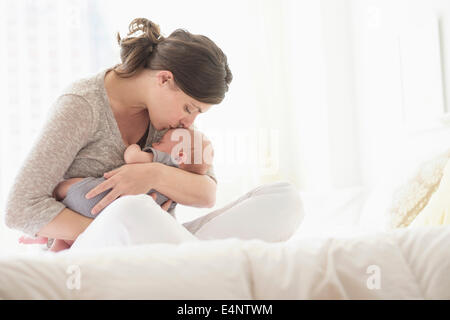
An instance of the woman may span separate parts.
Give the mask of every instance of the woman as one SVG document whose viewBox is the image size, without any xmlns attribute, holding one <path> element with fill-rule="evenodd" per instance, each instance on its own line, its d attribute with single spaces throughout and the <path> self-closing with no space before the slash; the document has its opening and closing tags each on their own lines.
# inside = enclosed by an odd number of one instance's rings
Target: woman
<svg viewBox="0 0 450 320">
<path fill-rule="evenodd" d="M 248 203 L 240 217 L 229 213 L 230 206 L 185 224 L 186 230 L 165 212 L 170 205 L 171 199 L 160 207 L 146 193 L 151 189 L 157 190 L 179 204 L 201 207 L 213 207 L 215 202 L 216 179 L 212 168 L 206 175 L 199 175 L 156 163 L 124 164 L 123 153 L 128 145 L 137 144 L 143 148 L 158 140 L 169 128 L 191 126 L 197 116 L 223 100 L 232 79 L 226 56 L 209 38 L 179 29 L 166 38 L 161 36 L 159 26 L 143 17 L 130 22 L 128 38 L 122 40 L 118 34 L 118 41 L 121 47 L 121 64 L 107 69 L 92 77 L 79 80 L 67 88 L 55 103 L 43 130 L 20 171 L 7 199 L 5 223 L 8 227 L 17 229 L 34 236 L 71 240 L 76 240 L 83 232 L 84 244 L 95 238 L 99 246 L 157 241 L 176 242 L 197 238 L 193 234 L 201 230 L 206 238 L 215 238 L 207 230 L 216 230 L 218 237 L 238 236 L 253 237 L 251 232 L 235 233 L 237 221 L 245 221 L 245 213 L 251 219 L 260 219 L 265 213 L 249 213 L 254 209 L 261 209 L 253 197 L 258 190 L 268 200 L 275 194 L 275 208 L 283 213 L 278 217 L 267 211 L 265 218 L 277 236 L 266 238 L 270 241 L 276 241 L 292 234 L 302 219 L 302 210 L 297 194 L 291 185 L 281 184 L 256 189 L 234 203 L 233 207 L 238 208 L 242 202 Z M 107 195 L 93 208 L 97 212 L 106 209 L 94 221 L 67 208 L 53 197 L 53 190 L 61 180 L 78 177 L 99 177 L 103 175 L 108 179 L 89 192 L 90 198 L 110 189 Z M 265 235 L 268 231 L 262 226 L 256 233 Z M 122 238 L 111 230 L 125 230 Z M 137 239 L 129 238 L 134 229 Z M 225 218 L 222 229 L 218 223 Z M 155 232 L 148 231 L 150 224 Z M 134 35 L 141 30 L 141 36 Z"/>
</svg>

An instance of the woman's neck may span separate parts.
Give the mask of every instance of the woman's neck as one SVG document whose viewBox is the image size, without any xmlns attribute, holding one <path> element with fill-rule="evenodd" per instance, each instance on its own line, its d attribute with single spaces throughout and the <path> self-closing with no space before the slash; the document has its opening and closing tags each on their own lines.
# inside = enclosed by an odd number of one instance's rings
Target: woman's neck
<svg viewBox="0 0 450 320">
<path fill-rule="evenodd" d="M 110 103 L 112 109 L 115 115 L 124 118 L 131 118 L 142 117 L 142 114 L 147 113 L 147 108 L 140 94 L 141 83 L 140 83 L 138 74 L 129 78 L 121 78 L 115 74 L 115 72 L 111 70 L 105 76 L 104 83 Z"/>
</svg>

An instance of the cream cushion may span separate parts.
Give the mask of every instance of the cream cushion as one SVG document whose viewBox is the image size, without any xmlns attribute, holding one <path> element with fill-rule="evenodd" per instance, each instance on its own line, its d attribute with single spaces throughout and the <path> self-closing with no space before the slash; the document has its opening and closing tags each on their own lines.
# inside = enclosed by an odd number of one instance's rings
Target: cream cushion
<svg viewBox="0 0 450 320">
<path fill-rule="evenodd" d="M 408 227 L 429 202 L 431 198 L 438 188 L 446 165 L 450 157 L 450 152 L 448 151 L 420 164 L 413 174 L 394 190 L 389 208 L 387 213 L 388 227 L 392 228 Z"/>
<path fill-rule="evenodd" d="M 448 161 L 444 169 L 443 175 L 438 188 L 436 192 L 432 196 L 430 200 L 426 206 L 419 214 L 414 220 L 411 224 L 411 226 L 443 225 L 450 225 L 450 161 Z"/>
</svg>

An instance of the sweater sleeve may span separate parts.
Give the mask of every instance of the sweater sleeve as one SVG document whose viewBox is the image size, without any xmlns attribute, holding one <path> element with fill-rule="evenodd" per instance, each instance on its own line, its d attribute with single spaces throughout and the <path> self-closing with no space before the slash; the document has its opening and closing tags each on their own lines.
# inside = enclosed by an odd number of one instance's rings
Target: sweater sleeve
<svg viewBox="0 0 450 320">
<path fill-rule="evenodd" d="M 53 191 L 57 184 L 63 180 L 63 176 L 74 160 L 76 155 L 87 143 L 92 134 L 93 126 L 93 112 L 89 103 L 80 96 L 72 94 L 64 94 L 57 99 L 48 113 L 43 127 L 29 153 L 22 164 L 7 197 L 4 221 L 8 227 L 19 230 L 29 235 L 33 236 L 58 215 L 66 206 L 62 203 L 53 198 Z"/>
</svg>

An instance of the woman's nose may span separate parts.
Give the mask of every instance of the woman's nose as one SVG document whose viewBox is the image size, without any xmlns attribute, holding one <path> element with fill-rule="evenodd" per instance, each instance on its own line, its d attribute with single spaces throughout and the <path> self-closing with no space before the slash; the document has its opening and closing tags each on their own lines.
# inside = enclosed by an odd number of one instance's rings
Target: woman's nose
<svg viewBox="0 0 450 320">
<path fill-rule="evenodd" d="M 194 116 L 188 117 L 183 118 L 180 122 L 183 126 L 185 128 L 189 128 L 195 120 L 195 119 L 197 115 L 192 115 Z"/>
</svg>

